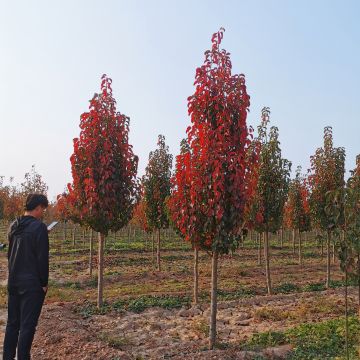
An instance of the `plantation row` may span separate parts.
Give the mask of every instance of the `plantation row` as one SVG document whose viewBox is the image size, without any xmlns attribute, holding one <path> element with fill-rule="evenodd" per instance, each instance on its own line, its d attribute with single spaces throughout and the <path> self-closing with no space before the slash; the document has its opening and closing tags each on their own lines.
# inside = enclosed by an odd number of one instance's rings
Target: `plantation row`
<svg viewBox="0 0 360 360">
<path fill-rule="evenodd" d="M 211 256 L 211 309 L 209 332 L 209 348 L 213 349 L 216 339 L 216 328 L 218 285 L 218 263 L 221 256 L 231 254 L 243 246 L 245 237 L 258 248 L 258 264 L 264 264 L 267 293 L 273 294 L 271 234 L 276 234 L 279 246 L 291 241 L 300 266 L 304 264 L 304 248 L 309 231 L 322 254 L 326 253 L 326 288 L 330 287 L 332 279 L 331 265 L 337 258 L 344 273 L 346 289 L 349 280 L 360 285 L 360 156 L 357 161 L 349 179 L 345 182 L 345 148 L 333 146 L 333 134 L 330 125 L 324 129 L 323 146 L 318 148 L 310 159 L 310 168 L 306 175 L 299 166 L 294 179 L 290 179 L 292 163 L 282 156 L 278 128 L 270 125 L 270 108 L 263 108 L 256 136 L 252 128 L 247 125 L 247 115 L 250 105 L 244 74 L 232 74 L 232 66 L 229 53 L 220 47 L 225 29 L 221 29 L 212 36 L 212 48 L 205 52 L 205 62 L 196 70 L 194 94 L 188 98 L 188 111 L 191 122 L 185 133 L 172 172 L 173 160 L 163 135 L 159 135 L 156 149 L 150 152 L 145 174 L 140 180 L 137 176 L 138 159 L 129 141 L 130 118 L 116 110 L 116 102 L 112 93 L 112 80 L 104 74 L 101 81 L 101 91 L 90 100 L 89 110 L 80 116 L 80 136 L 74 140 L 74 151 L 71 157 L 72 181 L 49 209 L 47 216 L 72 225 L 79 224 L 83 229 L 75 232 L 73 248 L 84 249 L 90 244 L 91 258 L 94 251 L 93 240 L 97 236 L 97 272 L 98 286 L 97 303 L 100 310 L 103 305 L 104 248 L 117 244 L 116 234 L 130 241 L 141 230 L 145 248 L 150 249 L 156 258 L 157 270 L 162 271 L 161 252 L 167 238 L 187 241 L 193 252 L 193 304 L 199 302 L 199 251 Z M 48 188 L 33 168 L 20 189 L 11 185 L 0 187 L 0 217 L 8 221 L 21 212 L 21 202 L 29 191 L 46 192 Z M 52 252 L 62 253 L 69 238 L 64 234 L 62 243 L 58 234 Z M 166 233 L 170 227 L 172 234 Z"/>
</svg>

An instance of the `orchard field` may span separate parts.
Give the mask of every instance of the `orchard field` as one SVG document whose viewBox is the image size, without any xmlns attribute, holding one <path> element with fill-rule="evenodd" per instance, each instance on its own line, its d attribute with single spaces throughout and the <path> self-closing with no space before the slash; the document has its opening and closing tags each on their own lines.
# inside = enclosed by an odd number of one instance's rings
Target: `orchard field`
<svg viewBox="0 0 360 360">
<path fill-rule="evenodd" d="M 342 355 L 344 338 L 344 274 L 340 271 L 338 258 L 331 264 L 332 280 L 330 289 L 325 290 L 326 266 L 326 256 L 322 255 L 321 242 L 313 233 L 307 233 L 303 246 L 303 265 L 299 265 L 297 240 L 294 248 L 291 231 L 284 231 L 282 244 L 279 236 L 273 233 L 270 239 L 273 295 L 267 295 L 263 258 L 259 264 L 258 240 L 255 235 L 249 233 L 237 251 L 220 259 L 219 264 L 218 344 L 214 350 L 207 349 L 211 260 L 206 252 L 199 252 L 199 305 L 192 306 L 193 268 L 194 259 L 192 247 L 183 241 L 171 229 L 163 232 L 161 257 L 162 271 L 156 271 L 156 259 L 152 250 L 152 236 L 135 227 L 128 227 L 106 238 L 104 264 L 104 306 L 97 310 L 96 276 L 97 256 L 93 257 L 93 276 L 89 276 L 89 231 L 75 226 L 75 245 L 73 237 L 74 226 L 69 223 L 65 241 L 62 224 L 51 234 L 50 285 L 34 344 L 33 355 L 35 359 L 259 359 L 283 358 L 294 359 L 324 359 Z M 356 317 L 358 309 L 357 286 L 349 286 L 349 298 L 351 358 L 356 359 L 357 349 L 360 333 L 360 323 Z M 5 272 L 1 271 L 1 292 L 0 325 L 3 330 L 6 317 Z M 0 252 L 1 270 L 6 267 L 5 252 Z M 98 251 L 94 245 L 94 254 Z"/>
<path fill-rule="evenodd" d="M 285 359 L 289 360 L 360 359 L 360 155 L 352 156 L 350 170 L 345 168 L 346 150 L 335 145 L 333 126 L 324 126 L 321 144 L 312 153 L 305 171 L 298 165 L 292 173 L 293 163 L 283 156 L 278 127 L 272 124 L 270 107 L 262 107 L 256 130 L 248 124 L 247 115 L 250 109 L 250 101 L 244 73 L 233 73 L 230 55 L 222 46 L 225 28 L 212 34 L 210 50 L 205 51 L 203 64 L 196 68 L 193 94 L 186 99 L 190 123 L 186 129 L 179 130 L 180 146 L 176 156 L 171 154 L 164 135 L 160 133 L 148 158 L 144 173 L 140 178 L 138 172 L 139 158 L 129 140 L 130 118 L 119 111 L 113 93 L 113 80 L 105 74 L 101 77 L 100 89 L 89 101 L 88 110 L 80 114 L 80 135 L 73 139 L 73 152 L 70 158 L 72 180 L 49 206 L 43 195 L 44 203 L 24 213 L 31 216 L 39 210 L 47 224 L 55 220 L 59 223 L 50 233 L 50 276 L 48 292 L 35 337 L 32 355 L 35 360 L 196 359 Z M 34 165 L 21 185 L 15 185 L 11 176 L 8 184 L 0 175 L 0 198 L 1 242 L 7 243 L 6 228 L 17 217 L 23 214 L 23 205 L 32 194 L 47 195 L 48 187 Z M 0 329 L 3 336 L 6 319 L 6 251 L 0 251 Z M 35 261 L 47 265 L 47 251 L 39 251 Z M 41 284 L 46 290 L 47 269 Z M 15 274 L 13 279 L 18 280 L 26 271 Z"/>
</svg>

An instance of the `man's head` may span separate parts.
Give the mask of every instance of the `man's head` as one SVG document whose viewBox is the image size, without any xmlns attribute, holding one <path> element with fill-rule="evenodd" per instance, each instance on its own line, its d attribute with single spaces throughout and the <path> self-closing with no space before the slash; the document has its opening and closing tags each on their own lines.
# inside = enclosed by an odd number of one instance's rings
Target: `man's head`
<svg viewBox="0 0 360 360">
<path fill-rule="evenodd" d="M 42 194 L 29 194 L 26 199 L 25 206 L 25 215 L 29 215 L 34 217 L 40 220 L 43 216 L 45 211 L 48 206 L 48 200 L 46 196 Z"/>
</svg>

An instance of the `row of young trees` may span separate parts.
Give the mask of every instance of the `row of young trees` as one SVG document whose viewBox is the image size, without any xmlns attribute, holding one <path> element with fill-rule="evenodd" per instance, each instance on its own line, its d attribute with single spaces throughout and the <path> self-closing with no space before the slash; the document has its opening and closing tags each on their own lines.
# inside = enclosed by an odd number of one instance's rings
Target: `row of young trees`
<svg viewBox="0 0 360 360">
<path fill-rule="evenodd" d="M 81 115 L 79 138 L 74 139 L 74 152 L 71 159 L 73 181 L 68 186 L 68 191 L 58 197 L 57 208 L 62 219 L 77 222 L 99 233 L 98 306 L 103 304 L 103 242 L 108 232 L 120 230 L 132 219 L 145 230 L 157 234 L 157 269 L 161 271 L 161 229 L 173 226 L 185 240 L 191 242 L 194 250 L 194 303 L 198 302 L 198 251 L 206 251 L 211 257 L 212 268 L 211 283 L 211 309 L 209 347 L 214 348 L 216 337 L 218 258 L 233 251 L 239 246 L 244 229 L 257 231 L 263 241 L 268 294 L 272 293 L 269 233 L 281 232 L 285 225 L 299 236 L 299 263 L 302 264 L 301 233 L 312 228 L 327 233 L 327 286 L 330 282 L 330 244 L 337 231 L 343 231 L 344 269 L 352 276 L 359 276 L 359 249 L 360 197 L 359 163 L 346 187 L 344 177 L 345 150 L 333 146 L 332 131 L 330 127 L 325 128 L 324 144 L 311 158 L 311 168 L 307 175 L 302 175 L 299 167 L 294 179 L 290 180 L 291 162 L 282 157 L 278 129 L 270 124 L 270 109 L 263 108 L 256 138 L 246 119 L 250 101 L 243 74 L 233 74 L 230 54 L 220 47 L 225 29 L 221 29 L 212 36 L 212 48 L 205 52 L 205 62 L 196 70 L 194 94 L 188 98 L 188 110 L 191 121 L 175 161 L 175 172 L 171 173 L 173 160 L 163 135 L 159 135 L 157 148 L 150 154 L 145 174 L 139 182 L 137 175 L 138 158 L 134 154 L 128 138 L 130 119 L 116 110 L 116 102 L 112 95 L 111 79 L 104 75 L 101 84 L 101 92 L 92 98 L 88 112 Z"/>
<path fill-rule="evenodd" d="M 41 175 L 36 170 L 34 164 L 29 172 L 25 173 L 23 182 L 19 185 L 14 183 L 14 179 L 10 178 L 9 184 L 5 184 L 5 178 L 0 175 L 0 219 L 9 222 L 22 214 L 24 210 L 24 203 L 28 194 L 35 193 L 47 194 L 48 188 Z M 52 208 L 50 205 L 49 214 Z"/>
</svg>

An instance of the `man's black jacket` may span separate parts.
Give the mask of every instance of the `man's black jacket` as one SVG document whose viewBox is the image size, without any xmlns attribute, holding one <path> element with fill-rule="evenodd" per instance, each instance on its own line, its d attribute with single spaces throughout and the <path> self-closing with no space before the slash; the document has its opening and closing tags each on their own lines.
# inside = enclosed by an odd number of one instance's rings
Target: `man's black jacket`
<svg viewBox="0 0 360 360">
<path fill-rule="evenodd" d="M 34 289 L 41 287 L 45 287 L 48 285 L 49 265 L 49 241 L 47 228 L 44 223 L 31 216 L 23 216 L 18 218 L 11 224 L 8 235 L 9 244 L 8 253 L 8 266 L 9 272 L 8 283 L 8 287 L 19 286 L 26 289 Z"/>
</svg>

